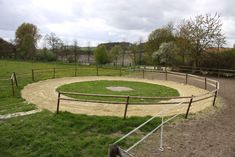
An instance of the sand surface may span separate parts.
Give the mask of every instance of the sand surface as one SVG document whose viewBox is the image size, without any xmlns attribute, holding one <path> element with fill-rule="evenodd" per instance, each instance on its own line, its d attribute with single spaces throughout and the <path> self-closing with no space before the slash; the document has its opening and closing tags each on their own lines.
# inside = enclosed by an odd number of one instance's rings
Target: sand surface
<svg viewBox="0 0 235 157">
<path fill-rule="evenodd" d="M 67 77 L 63 78 L 51 79 L 30 84 L 24 87 L 24 88 L 21 92 L 23 98 L 27 101 L 31 103 L 35 104 L 41 109 L 47 109 L 53 112 L 57 111 L 56 110 L 58 93 L 56 92 L 56 88 L 62 85 L 77 82 L 99 80 L 112 80 L 133 81 L 150 83 L 162 85 L 177 89 L 181 96 L 200 95 L 209 92 L 205 90 L 191 85 L 186 85 L 182 83 L 178 83 L 170 81 L 154 80 L 142 79 L 138 78 L 116 77 L 100 77 Z M 83 102 L 69 101 L 61 100 L 60 105 L 60 111 L 68 111 L 74 113 L 92 115 L 118 116 L 123 116 L 125 107 L 125 104 L 111 104 L 99 103 Z M 161 113 L 164 115 L 172 115 L 178 113 L 185 113 L 188 105 L 184 104 L 185 105 L 129 105 L 128 110 L 127 116 L 139 116 L 154 115 L 160 111 L 164 111 Z M 202 101 L 193 103 L 190 112 L 193 113 L 203 110 L 207 107 L 212 105 L 212 98 Z M 187 99 L 182 99 L 183 102 Z M 170 101 L 176 101 L 174 100 L 167 100 Z"/>
</svg>

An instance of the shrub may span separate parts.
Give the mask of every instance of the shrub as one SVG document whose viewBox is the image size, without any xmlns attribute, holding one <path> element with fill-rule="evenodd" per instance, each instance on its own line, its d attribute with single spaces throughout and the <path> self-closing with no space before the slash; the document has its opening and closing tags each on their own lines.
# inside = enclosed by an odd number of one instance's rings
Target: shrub
<svg viewBox="0 0 235 157">
<path fill-rule="evenodd" d="M 42 50 L 37 52 L 36 55 L 36 60 L 45 61 L 56 61 L 56 55 L 52 52 L 45 49 Z"/>
<path fill-rule="evenodd" d="M 233 49 L 231 50 L 220 52 L 210 52 L 204 53 L 202 58 L 201 65 L 203 67 L 215 68 L 226 69 L 235 69 L 235 50 Z"/>
<path fill-rule="evenodd" d="M 102 45 L 102 46 L 97 47 L 95 50 L 95 60 L 97 64 L 106 64 L 110 62 L 109 59 L 106 47 Z"/>
</svg>

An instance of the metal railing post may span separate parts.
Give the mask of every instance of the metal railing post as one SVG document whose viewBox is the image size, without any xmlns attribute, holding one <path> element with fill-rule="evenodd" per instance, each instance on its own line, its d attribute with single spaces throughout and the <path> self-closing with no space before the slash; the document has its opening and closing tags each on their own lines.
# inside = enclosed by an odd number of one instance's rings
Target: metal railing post
<svg viewBox="0 0 235 157">
<path fill-rule="evenodd" d="M 122 119 L 126 119 L 128 106 L 129 104 L 129 96 L 127 96 L 127 99 L 125 107 L 124 118 Z"/>
<path fill-rule="evenodd" d="M 59 111 L 60 99 L 60 94 L 62 93 L 58 92 L 57 104 L 57 108 L 56 112 L 58 115 Z"/>
<path fill-rule="evenodd" d="M 192 96 L 189 102 L 189 103 L 185 117 L 185 119 L 187 119 L 190 109 L 193 99 L 193 96 Z"/>
<path fill-rule="evenodd" d="M 160 140 L 160 145 L 159 150 L 163 152 L 164 151 L 163 144 L 163 127 L 164 123 L 163 125 L 164 121 L 163 117 L 162 116 L 161 127 Z"/>
</svg>

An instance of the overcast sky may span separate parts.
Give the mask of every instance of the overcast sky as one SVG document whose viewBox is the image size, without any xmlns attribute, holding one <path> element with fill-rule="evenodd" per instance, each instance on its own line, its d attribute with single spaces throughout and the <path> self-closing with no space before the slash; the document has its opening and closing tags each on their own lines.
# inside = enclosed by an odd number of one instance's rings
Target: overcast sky
<svg viewBox="0 0 235 157">
<path fill-rule="evenodd" d="M 52 32 L 56 33 L 64 42 L 69 44 L 76 39 L 79 43 L 80 46 L 85 46 L 89 40 L 92 46 L 102 42 L 126 41 L 133 42 L 137 41 L 141 38 L 146 40 L 149 33 L 155 29 L 164 25 L 171 21 L 178 24 L 181 20 L 190 18 L 200 14 L 213 13 L 217 12 L 221 14 L 223 23 L 223 30 L 227 38 L 228 46 L 232 46 L 235 41 L 235 0 L 0 0 L 0 37 L 8 40 L 10 39 L 14 39 L 14 33 L 18 26 L 24 22 L 28 22 L 37 25 L 42 35 Z"/>
</svg>

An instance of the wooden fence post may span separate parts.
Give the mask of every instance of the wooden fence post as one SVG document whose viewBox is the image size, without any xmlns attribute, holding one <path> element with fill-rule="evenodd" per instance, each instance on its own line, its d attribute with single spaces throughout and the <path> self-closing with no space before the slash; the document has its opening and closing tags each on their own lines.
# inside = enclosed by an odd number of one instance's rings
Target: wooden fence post
<svg viewBox="0 0 235 157">
<path fill-rule="evenodd" d="M 216 90 L 214 94 L 213 105 L 214 107 L 215 105 L 215 104 L 217 96 L 218 91 Z"/>
<path fill-rule="evenodd" d="M 14 73 L 13 71 L 14 82 L 15 80 L 15 84 L 18 88 L 18 81 L 16 75 L 15 71 Z"/>
<path fill-rule="evenodd" d="M 127 98 L 125 109 L 124 115 L 124 119 L 126 119 L 128 106 L 129 104 L 129 95 Z"/>
<path fill-rule="evenodd" d="M 34 70 L 33 68 L 32 70 L 32 81 L 34 82 L 35 81 Z"/>
<path fill-rule="evenodd" d="M 122 76 L 122 67 L 120 67 L 119 75 Z"/>
<path fill-rule="evenodd" d="M 145 78 L 145 69 L 143 69 L 142 74 L 142 78 Z"/>
<path fill-rule="evenodd" d="M 98 65 L 96 65 L 96 76 L 99 76 L 99 72 Z"/>
<path fill-rule="evenodd" d="M 184 83 L 188 84 L 188 74 L 186 72 L 186 82 Z"/>
<path fill-rule="evenodd" d="M 193 96 L 192 96 L 189 102 L 189 103 L 185 117 L 185 119 L 187 119 L 190 108 L 193 100 Z"/>
<path fill-rule="evenodd" d="M 109 144 L 108 157 L 116 157 L 117 155 L 120 156 L 119 149 L 117 145 L 115 145 L 111 144 L 110 146 Z"/>
<path fill-rule="evenodd" d="M 75 67 L 75 78 L 77 75 L 77 64 Z"/>
<path fill-rule="evenodd" d="M 57 105 L 57 109 L 56 113 L 58 114 L 59 113 L 59 109 L 60 99 L 60 94 L 62 93 L 58 92 Z"/>
<path fill-rule="evenodd" d="M 11 80 L 12 92 L 13 96 L 15 96 L 15 90 L 14 86 L 13 75 L 10 80 Z"/>
<path fill-rule="evenodd" d="M 214 107 L 215 105 L 216 100 L 218 93 L 218 82 L 216 82 L 216 89 L 217 89 L 214 94 L 213 105 Z"/>
<path fill-rule="evenodd" d="M 205 89 L 207 89 L 207 78 L 205 76 Z"/>
</svg>

